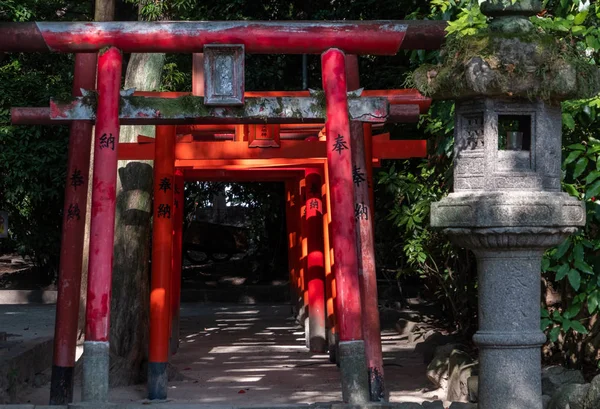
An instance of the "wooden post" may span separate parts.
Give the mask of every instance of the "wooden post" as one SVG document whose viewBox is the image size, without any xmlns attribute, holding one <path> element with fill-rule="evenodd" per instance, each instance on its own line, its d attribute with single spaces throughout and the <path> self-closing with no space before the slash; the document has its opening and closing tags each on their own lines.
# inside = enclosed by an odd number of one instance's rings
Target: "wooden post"
<svg viewBox="0 0 600 409">
<path fill-rule="evenodd" d="M 348 199 L 354 197 L 354 188 L 352 176 L 352 160 L 346 88 L 345 55 L 340 49 L 330 49 L 321 56 L 323 84 L 327 106 L 327 154 L 329 174 L 331 186 L 332 230 L 335 258 L 334 270 L 336 279 L 337 296 L 340 364 L 342 383 L 342 395 L 344 402 L 352 404 L 362 404 L 369 400 L 368 384 L 363 337 L 361 322 L 361 303 L 358 274 L 358 258 L 356 244 L 356 226 L 353 201 Z"/>
<path fill-rule="evenodd" d="M 370 201 L 364 151 L 363 123 L 353 121 L 350 125 L 353 154 L 353 175 L 355 187 L 355 193 L 354 202 L 357 227 L 356 235 L 359 254 L 359 278 L 362 306 L 362 323 L 369 380 L 370 400 L 377 402 L 385 400 L 385 394 L 382 353 L 376 272 L 373 237 L 372 211 Z"/>
<path fill-rule="evenodd" d="M 298 298 L 298 291 L 297 284 L 298 280 L 297 261 L 297 237 L 298 233 L 297 228 L 296 217 L 295 219 L 297 204 L 297 194 L 294 187 L 297 183 L 293 180 L 286 180 L 285 184 L 286 194 L 286 217 L 287 239 L 288 258 L 289 278 L 290 293 L 292 304 L 292 308 L 295 310 Z"/>
<path fill-rule="evenodd" d="M 167 396 L 167 369 L 169 353 L 170 323 L 170 296 L 172 259 L 173 209 L 174 158 L 175 126 L 162 125 L 156 127 L 156 134 L 154 168 L 154 197 L 151 288 L 150 305 L 150 339 L 148 373 L 148 398 L 164 400 Z"/>
<path fill-rule="evenodd" d="M 337 352 L 339 341 L 339 336 L 336 329 L 336 290 L 335 277 L 333 271 L 334 259 L 332 238 L 330 233 L 331 217 L 331 205 L 330 201 L 329 174 L 327 165 L 324 166 L 325 183 L 325 187 L 323 191 L 323 201 L 326 213 L 323 217 L 323 226 L 325 257 L 326 297 L 327 323 L 327 335 L 328 341 L 329 359 L 331 363 L 339 363 L 339 355 Z"/>
<path fill-rule="evenodd" d="M 306 273 L 308 305 L 308 317 L 309 325 L 304 329 L 308 332 L 309 348 L 312 352 L 323 352 L 327 351 L 325 317 L 326 313 L 325 300 L 324 248 L 323 229 L 323 206 L 321 193 L 322 187 L 322 181 L 321 170 L 317 168 L 306 168 L 305 173 L 306 189 L 306 201 L 305 205 L 306 213 L 306 230 L 307 250 Z"/>
<path fill-rule="evenodd" d="M 378 299 L 375 260 L 373 238 L 373 213 L 371 196 L 372 190 L 372 144 L 369 144 L 369 152 L 367 151 L 365 142 L 367 138 L 363 132 L 363 123 L 352 121 L 350 126 L 353 168 L 355 218 L 357 223 L 356 238 L 357 242 L 360 291 L 361 295 L 362 324 L 367 365 L 369 377 L 369 388 L 370 400 L 377 402 L 385 400 L 385 393 Z M 360 88 L 358 60 L 356 56 L 346 56 L 348 83 L 348 91 Z M 369 126 L 368 138 L 371 142 L 371 135 Z"/>
<path fill-rule="evenodd" d="M 86 315 L 86 335 L 84 347 L 82 402 L 106 402 L 108 398 L 109 372 L 109 322 L 114 233 L 115 203 L 119 132 L 119 93 L 121 80 L 122 58 L 121 52 L 115 48 L 109 48 L 99 55 L 98 66 L 98 103 L 95 133 L 94 166 L 92 196 L 90 246 Z"/>
<path fill-rule="evenodd" d="M 54 350 L 50 391 L 50 405 L 66 405 L 73 401 L 73 373 L 75 361 L 83 254 L 85 230 L 86 210 L 91 143 L 93 124 L 85 122 L 73 122 L 70 127 L 69 147 L 62 230 L 54 344 Z M 97 58 L 97 53 L 75 54 L 73 96 L 81 96 L 81 89 L 95 90 Z"/>
<path fill-rule="evenodd" d="M 174 176 L 173 209 L 174 210 L 173 221 L 172 270 L 171 291 L 171 314 L 172 318 L 171 327 L 171 354 L 175 354 L 178 350 L 179 344 L 180 312 L 182 268 L 182 234 L 185 210 L 184 183 L 184 176 L 182 170 L 176 169 Z"/>
</svg>

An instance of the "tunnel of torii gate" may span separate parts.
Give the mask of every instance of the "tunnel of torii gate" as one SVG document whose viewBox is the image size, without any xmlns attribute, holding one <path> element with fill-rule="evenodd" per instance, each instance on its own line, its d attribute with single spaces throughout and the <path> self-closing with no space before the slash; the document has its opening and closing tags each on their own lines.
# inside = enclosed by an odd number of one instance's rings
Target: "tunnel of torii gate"
<svg viewBox="0 0 600 409">
<path fill-rule="evenodd" d="M 154 197 L 148 395 L 151 400 L 167 398 L 167 365 L 170 354 L 177 350 L 180 306 L 183 182 L 196 180 L 285 182 L 290 285 L 293 301 L 306 319 L 307 345 L 313 351 L 326 352 L 339 363 L 344 402 L 355 403 L 385 400 L 372 230 L 372 171 L 382 160 L 426 156 L 426 141 L 393 141 L 388 134 L 374 134 L 384 123 L 413 122 L 429 109 L 430 101 L 413 90 L 361 90 L 356 55 L 395 55 L 399 49 L 438 49 L 445 33 L 443 22 L 395 21 L 368 21 L 360 22 L 196 22 L 0 23 L 1 52 L 76 52 L 72 102 L 50 102 L 50 108 L 12 108 L 13 124 L 70 124 L 68 172 L 66 184 L 50 404 L 64 404 L 72 401 L 77 321 L 90 149 L 94 143 L 91 226 L 83 369 L 82 402 L 108 402 L 109 348 L 109 314 L 114 232 L 117 160 L 154 160 Z M 244 86 L 244 53 L 321 54 L 323 91 L 246 92 Z M 192 94 L 121 91 L 122 52 L 187 52 L 193 54 L 193 90 Z M 156 125 L 155 139 L 140 134 L 136 143 L 119 143 L 119 126 L 131 124 Z"/>
</svg>

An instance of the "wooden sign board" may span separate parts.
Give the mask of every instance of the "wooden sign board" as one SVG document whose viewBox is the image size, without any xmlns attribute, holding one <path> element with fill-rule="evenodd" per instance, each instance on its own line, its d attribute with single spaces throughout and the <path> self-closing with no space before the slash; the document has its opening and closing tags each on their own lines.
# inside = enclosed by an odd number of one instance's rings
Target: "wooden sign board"
<svg viewBox="0 0 600 409">
<path fill-rule="evenodd" d="M 280 148 L 280 125 L 274 124 L 260 124 L 258 125 L 249 125 L 249 136 L 248 134 L 249 147 L 253 148 L 257 147 L 264 148 Z"/>
</svg>

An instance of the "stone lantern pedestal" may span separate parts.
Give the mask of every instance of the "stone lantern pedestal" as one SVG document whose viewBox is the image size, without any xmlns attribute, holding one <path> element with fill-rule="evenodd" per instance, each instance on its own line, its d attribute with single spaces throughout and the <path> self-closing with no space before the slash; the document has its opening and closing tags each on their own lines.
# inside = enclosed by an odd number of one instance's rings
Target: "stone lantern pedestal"
<svg viewBox="0 0 600 409">
<path fill-rule="evenodd" d="M 569 235 L 585 224 L 585 208 L 578 200 L 560 191 L 561 127 L 560 108 L 540 101 L 531 102 L 518 99 L 481 98 L 456 102 L 454 192 L 431 207 L 431 224 L 447 233 L 453 242 L 474 252 L 477 259 L 479 292 L 479 329 L 473 339 L 479 348 L 479 409 L 542 409 L 541 372 L 541 347 L 547 339 L 540 329 L 540 294 L 541 260 L 545 250 L 559 244 Z M 517 148 L 505 137 L 517 132 L 521 140 Z"/>
</svg>

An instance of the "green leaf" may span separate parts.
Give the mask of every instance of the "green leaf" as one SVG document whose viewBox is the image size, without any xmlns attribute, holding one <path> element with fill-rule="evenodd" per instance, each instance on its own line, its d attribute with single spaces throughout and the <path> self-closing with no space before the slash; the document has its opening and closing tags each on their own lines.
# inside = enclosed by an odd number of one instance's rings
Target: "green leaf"
<svg viewBox="0 0 600 409">
<path fill-rule="evenodd" d="M 562 326 L 561 324 L 562 330 L 566 333 L 572 326 L 572 322 L 570 320 L 566 319 L 564 321 L 563 319 Z"/>
<path fill-rule="evenodd" d="M 578 260 L 583 261 L 584 259 L 584 248 L 582 244 L 580 243 L 576 243 L 573 249 L 573 255 L 575 260 Z"/>
<path fill-rule="evenodd" d="M 567 113 L 563 113 L 562 116 L 562 120 L 564 125 L 570 130 L 574 130 L 575 126 L 575 122 L 571 114 Z"/>
<path fill-rule="evenodd" d="M 584 152 L 580 151 L 576 150 L 577 151 L 572 151 L 567 157 L 564 162 L 564 165 L 568 165 L 569 164 L 578 158 Z"/>
<path fill-rule="evenodd" d="M 571 305 L 563 315 L 565 318 L 570 319 L 571 319 L 577 316 L 581 309 L 581 304 L 577 303 L 572 305 Z"/>
<path fill-rule="evenodd" d="M 586 157 L 582 157 L 577 161 L 573 174 L 573 178 L 576 178 L 580 176 L 587 167 L 588 163 L 588 159 Z"/>
<path fill-rule="evenodd" d="M 560 333 L 561 328 L 557 326 L 553 328 L 552 329 L 549 334 L 549 337 L 552 342 L 556 342 Z"/>
<path fill-rule="evenodd" d="M 564 262 L 559 268 L 556 274 L 556 275 L 555 279 L 558 281 L 562 280 L 568 273 L 570 269 L 570 268 L 569 264 L 565 263 Z"/>
<path fill-rule="evenodd" d="M 589 184 L 596 180 L 599 176 L 600 178 L 600 171 L 596 170 L 594 170 L 587 175 L 585 180 L 586 184 Z"/>
<path fill-rule="evenodd" d="M 590 274 L 590 275 L 594 274 L 592 267 L 587 264 L 584 260 L 579 260 L 575 259 L 574 265 L 577 269 L 586 274 Z"/>
<path fill-rule="evenodd" d="M 571 285 L 576 291 L 579 290 L 581 283 L 581 276 L 578 270 L 574 269 L 571 269 L 568 274 L 568 280 Z"/>
<path fill-rule="evenodd" d="M 593 314 L 596 310 L 598 307 L 598 295 L 597 291 L 588 296 L 588 304 L 587 302 L 588 310 L 589 314 Z"/>
<path fill-rule="evenodd" d="M 572 329 L 581 334 L 588 334 L 588 332 L 586 328 L 578 321 L 571 321 L 570 323 Z"/>
<path fill-rule="evenodd" d="M 546 308 L 542 308 L 541 311 L 541 317 L 545 318 L 549 318 L 550 316 L 550 315 L 548 311 Z"/>
<path fill-rule="evenodd" d="M 586 148 L 583 144 L 579 143 L 575 144 L 572 144 L 567 146 L 566 148 L 570 150 L 574 150 L 585 151 L 586 149 Z"/>
<path fill-rule="evenodd" d="M 552 320 L 547 318 L 545 318 L 541 320 L 541 330 L 544 331 L 552 322 Z"/>
<path fill-rule="evenodd" d="M 558 259 L 562 258 L 571 245 L 571 238 L 569 237 L 564 241 L 557 247 L 557 251 L 554 258 Z"/>
<path fill-rule="evenodd" d="M 585 194 L 585 199 L 587 200 L 598 195 L 600 192 L 600 180 L 598 180 L 592 184 L 587 190 Z"/>
<path fill-rule="evenodd" d="M 588 14 L 588 10 L 585 10 L 579 13 L 575 16 L 573 21 L 575 25 L 581 25 L 586 19 Z"/>
<path fill-rule="evenodd" d="M 564 189 L 568 194 L 577 198 L 579 198 L 579 193 L 575 186 L 576 185 L 564 183 L 563 186 Z"/>
</svg>

